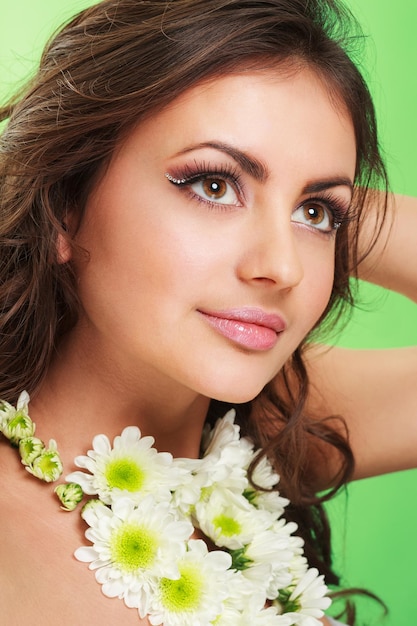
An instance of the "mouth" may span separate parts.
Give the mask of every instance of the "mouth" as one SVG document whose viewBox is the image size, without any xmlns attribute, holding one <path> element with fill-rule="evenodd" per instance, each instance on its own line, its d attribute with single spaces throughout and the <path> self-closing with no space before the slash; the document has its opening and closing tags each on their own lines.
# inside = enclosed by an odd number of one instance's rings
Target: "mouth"
<svg viewBox="0 0 417 626">
<path fill-rule="evenodd" d="M 266 351 L 272 349 L 276 344 L 281 334 L 286 329 L 286 323 L 280 315 L 273 313 L 269 313 L 257 308 L 244 308 L 242 309 L 233 309 L 217 311 L 198 310 L 211 327 L 226 338 L 238 345 L 247 349 L 257 351 Z"/>
</svg>

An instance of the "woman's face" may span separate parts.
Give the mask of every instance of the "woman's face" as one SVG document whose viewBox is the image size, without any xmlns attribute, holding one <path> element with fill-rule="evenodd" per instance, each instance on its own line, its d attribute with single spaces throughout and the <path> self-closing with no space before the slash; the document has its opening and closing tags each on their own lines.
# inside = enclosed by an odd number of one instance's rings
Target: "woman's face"
<svg viewBox="0 0 417 626">
<path fill-rule="evenodd" d="M 305 69 L 289 77 L 263 71 L 227 76 L 192 88 L 159 113 L 137 126 L 120 146 L 89 200 L 77 240 L 91 254 L 88 263 L 78 264 L 80 294 L 84 312 L 74 336 L 82 353 L 101 370 L 112 369 L 120 381 L 147 380 L 150 390 L 168 384 L 227 401 L 242 402 L 253 398 L 275 375 L 324 311 L 332 289 L 337 222 L 345 216 L 351 199 L 355 162 L 354 132 L 348 115 L 334 104 L 314 74 Z"/>
</svg>

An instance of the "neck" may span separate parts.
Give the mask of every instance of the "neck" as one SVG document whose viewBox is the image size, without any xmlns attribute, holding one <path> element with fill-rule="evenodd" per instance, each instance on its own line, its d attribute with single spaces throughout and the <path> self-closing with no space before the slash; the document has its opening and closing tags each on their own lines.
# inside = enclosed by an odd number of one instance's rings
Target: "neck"
<svg viewBox="0 0 417 626">
<path fill-rule="evenodd" d="M 45 441 L 52 437 L 57 441 L 65 467 L 71 467 L 74 457 L 91 448 L 92 437 L 100 433 L 106 434 L 111 440 L 127 426 L 135 425 L 141 429 L 142 435 L 153 435 L 157 450 L 170 452 L 176 457 L 198 457 L 202 431 L 210 400 L 190 390 L 171 384 L 144 375 L 133 381 L 121 376 L 107 375 L 105 369 L 83 367 L 82 363 L 72 353 L 60 354 L 52 364 L 38 393 L 31 398 L 30 409 L 31 416 L 36 424 L 36 434 Z"/>
</svg>

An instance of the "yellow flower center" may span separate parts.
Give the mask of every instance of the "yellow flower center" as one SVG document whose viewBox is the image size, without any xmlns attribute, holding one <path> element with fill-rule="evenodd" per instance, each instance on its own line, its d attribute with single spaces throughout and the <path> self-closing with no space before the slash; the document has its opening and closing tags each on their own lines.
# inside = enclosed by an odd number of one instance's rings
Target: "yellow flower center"
<svg viewBox="0 0 417 626">
<path fill-rule="evenodd" d="M 128 458 L 121 458 L 110 461 L 107 465 L 105 473 L 105 477 L 110 488 L 116 488 L 132 492 L 139 491 L 143 486 L 145 477 L 145 473 L 135 460 Z"/>
<path fill-rule="evenodd" d="M 189 612 L 197 609 L 201 601 L 204 582 L 200 571 L 194 563 L 184 563 L 180 568 L 180 578 L 176 580 L 162 578 L 160 582 L 162 601 L 166 609 L 174 613 L 185 612 Z"/>
<path fill-rule="evenodd" d="M 129 523 L 127 523 L 116 530 L 112 537 L 110 544 L 112 560 L 117 565 L 126 572 L 132 572 L 136 570 L 148 568 L 154 560 L 156 555 L 158 544 L 157 537 L 148 528 Z"/>
<path fill-rule="evenodd" d="M 220 514 L 215 518 L 213 519 L 213 523 L 216 528 L 221 531 L 224 536 L 230 537 L 239 534 L 241 531 L 241 526 L 237 520 L 232 517 L 228 516 L 224 514 Z"/>
</svg>

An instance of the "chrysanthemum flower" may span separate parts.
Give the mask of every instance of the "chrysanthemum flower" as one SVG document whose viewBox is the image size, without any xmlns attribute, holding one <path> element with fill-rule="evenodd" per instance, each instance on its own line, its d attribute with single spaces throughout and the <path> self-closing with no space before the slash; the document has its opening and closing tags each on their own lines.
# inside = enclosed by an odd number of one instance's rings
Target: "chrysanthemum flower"
<svg viewBox="0 0 417 626">
<path fill-rule="evenodd" d="M 87 539 L 92 542 L 93 546 L 84 546 L 76 550 L 75 555 L 78 560 L 90 563 L 89 567 L 94 570 L 97 581 L 102 585 L 102 591 L 106 596 L 123 598 L 128 607 L 137 607 L 142 618 L 149 612 L 149 601 L 157 580 L 163 577 L 171 579 L 179 578 L 178 561 L 185 553 L 185 543 L 193 531 L 192 525 L 185 521 L 176 521 L 168 502 L 158 503 L 149 495 L 137 507 L 127 498 L 119 498 L 111 508 L 103 505 L 88 507 L 83 511 L 83 517 L 90 527 L 85 534 Z"/>
<path fill-rule="evenodd" d="M 50 439 L 48 448 L 46 448 L 35 458 L 31 464 L 24 466 L 26 470 L 37 478 L 46 482 L 52 482 L 58 479 L 62 475 L 63 469 L 62 462 L 57 447 L 56 440 Z"/>
<path fill-rule="evenodd" d="M 40 439 L 36 437 L 31 436 L 21 439 L 19 442 L 19 450 L 21 458 L 22 465 L 31 465 L 36 458 L 41 455 L 45 448 L 44 442 Z"/>
<path fill-rule="evenodd" d="M 255 490 L 251 485 L 246 489 L 244 494 L 255 507 L 264 509 L 277 514 L 277 517 L 283 514 L 285 508 L 288 504 L 289 500 L 281 496 L 276 488 L 279 481 L 279 477 L 272 467 L 268 459 L 264 455 L 255 465 L 251 478 L 252 482 L 262 490 Z M 254 452 L 251 461 L 258 455 L 258 452 Z"/>
<path fill-rule="evenodd" d="M 274 607 L 269 607 L 263 609 L 256 613 L 251 614 L 250 617 L 247 612 L 238 623 L 239 626 L 245 626 L 250 624 L 252 626 L 290 626 L 294 623 L 291 617 L 286 615 L 279 615 Z"/>
<path fill-rule="evenodd" d="M 35 434 L 35 426 L 28 414 L 29 395 L 25 391 L 20 394 L 17 402 L 16 409 L 7 402 L 2 402 L 0 406 L 0 423 L 1 431 L 6 438 L 9 439 L 12 445 L 17 446 L 22 438 L 31 437 Z"/>
<path fill-rule="evenodd" d="M 195 506 L 195 515 L 198 526 L 217 546 L 235 550 L 239 549 L 250 543 L 255 535 L 269 528 L 274 520 L 268 511 L 259 510 L 252 506 L 243 495 L 238 495 L 230 491 L 217 488 L 208 498 L 204 498 Z"/>
<path fill-rule="evenodd" d="M 209 425 L 206 425 L 203 431 L 201 444 L 204 455 L 215 454 L 219 454 L 223 448 L 229 445 L 240 441 L 240 427 L 234 423 L 236 413 L 234 409 L 230 409 L 222 418 L 217 420 L 213 429 L 211 429 Z"/>
<path fill-rule="evenodd" d="M 59 499 L 61 503 L 61 508 L 66 511 L 70 511 L 74 510 L 81 501 L 84 495 L 81 486 L 76 483 L 65 483 L 57 486 L 54 490 Z"/>
<path fill-rule="evenodd" d="M 168 453 L 158 453 L 156 449 L 152 447 L 154 442 L 153 437 L 142 437 L 140 430 L 136 427 L 128 427 L 123 430 L 122 434 L 114 439 L 112 448 L 108 438 L 103 435 L 96 436 L 93 441 L 93 450 L 88 451 L 87 456 L 77 456 L 74 463 L 88 472 L 76 471 L 66 477 L 66 481 L 79 483 L 86 495 L 97 495 L 105 504 L 110 504 L 118 498 L 129 495 L 132 502 L 138 503 L 150 493 L 158 501 L 171 500 L 171 490 L 175 488 L 179 481 L 179 476 L 172 464 L 172 455 Z"/>
<path fill-rule="evenodd" d="M 209 478 L 206 487 L 221 484 L 222 488 L 241 493 L 248 485 L 246 468 L 252 458 L 253 444 L 245 438 L 239 439 L 239 426 L 234 423 L 235 411 L 231 410 L 222 419 L 218 420 L 213 430 L 205 434 L 203 445 L 202 471 L 206 471 Z"/>
<path fill-rule="evenodd" d="M 293 554 L 290 548 L 288 537 L 286 533 L 279 533 L 272 529 L 268 529 L 255 534 L 251 542 L 244 547 L 243 556 L 248 562 L 248 567 L 242 569 L 242 575 L 254 582 L 257 582 L 258 586 L 263 588 L 266 598 L 271 599 L 276 598 L 277 593 L 277 589 L 288 586 L 293 581 L 293 576 L 290 570 L 290 565 Z"/>
<path fill-rule="evenodd" d="M 180 575 L 178 579 L 164 578 L 159 579 L 151 604 L 149 620 L 152 625 L 177 626 L 206 626 L 222 612 L 222 602 L 227 596 L 227 582 L 232 573 L 228 571 L 232 560 L 229 555 L 222 551 L 209 552 L 205 543 L 200 540 L 194 540 L 189 542 L 187 551 L 178 562 L 178 566 Z"/>
<path fill-rule="evenodd" d="M 276 607 L 271 607 L 265 608 L 265 597 L 262 592 L 258 593 L 256 588 L 249 586 L 247 580 L 242 577 L 237 582 L 237 593 L 235 597 L 229 598 L 225 600 L 222 612 L 210 625 L 215 626 L 291 626 L 294 622 L 291 616 L 283 615 L 279 614 Z M 239 594 L 239 587 L 241 590 Z"/>
<path fill-rule="evenodd" d="M 289 615 L 293 619 L 293 623 L 299 626 L 312 626 L 316 624 L 320 626 L 320 624 L 317 620 L 323 616 L 326 609 L 330 606 L 331 602 L 330 598 L 326 596 L 327 588 L 324 582 L 324 577 L 314 568 L 309 568 L 298 582 L 294 582 L 291 586 L 285 589 L 281 589 L 277 600 L 273 604 L 278 607 L 279 611 Z"/>
<path fill-rule="evenodd" d="M 6 423 L 9 421 L 10 417 L 14 416 L 16 412 L 16 409 L 9 403 L 5 401 L 0 401 L 0 432 L 3 433 L 3 429 Z"/>
<path fill-rule="evenodd" d="M 202 459 L 174 458 L 172 466 L 178 478 L 178 485 L 172 493 L 172 503 L 182 515 L 189 516 L 193 507 L 200 499 L 202 491 L 207 485 L 211 483 L 209 472 L 209 468 L 202 468 Z"/>
</svg>

